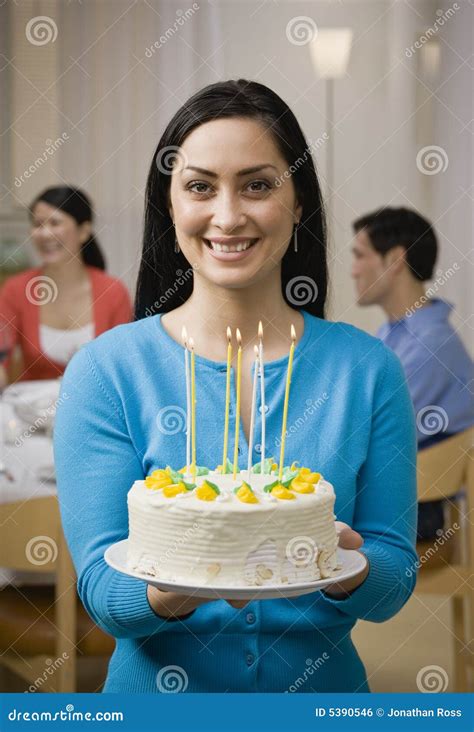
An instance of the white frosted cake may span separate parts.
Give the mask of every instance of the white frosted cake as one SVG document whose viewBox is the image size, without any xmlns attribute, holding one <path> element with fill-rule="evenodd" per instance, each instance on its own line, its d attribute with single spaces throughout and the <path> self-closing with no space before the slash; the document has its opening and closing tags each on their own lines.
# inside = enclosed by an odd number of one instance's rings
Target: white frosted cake
<svg viewBox="0 0 474 732">
<path fill-rule="evenodd" d="M 235 480 L 231 474 L 199 468 L 194 483 L 180 471 L 176 472 L 169 468 L 154 471 L 143 481 L 136 481 L 128 494 L 129 530 L 128 568 L 158 579 L 196 586 L 235 587 L 288 584 L 311 581 L 332 576 L 337 569 L 337 540 L 334 511 L 335 497 L 333 487 L 318 473 L 293 465 L 285 470 L 279 483 L 276 467 L 270 462 L 267 472 L 261 473 L 255 465 L 247 482 L 247 471 L 238 473 Z"/>
</svg>

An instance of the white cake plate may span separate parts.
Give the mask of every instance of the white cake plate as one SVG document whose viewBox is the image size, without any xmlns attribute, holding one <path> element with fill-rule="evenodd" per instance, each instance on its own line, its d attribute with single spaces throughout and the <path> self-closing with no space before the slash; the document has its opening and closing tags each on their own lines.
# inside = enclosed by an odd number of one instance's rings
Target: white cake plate
<svg viewBox="0 0 474 732">
<path fill-rule="evenodd" d="M 273 585 L 229 587 L 213 585 L 205 585 L 197 586 L 161 580 L 149 575 L 127 569 L 127 553 L 128 539 L 117 542 L 109 547 L 104 554 L 105 562 L 114 569 L 124 574 L 141 580 L 161 590 L 177 592 L 186 595 L 216 599 L 241 600 L 264 599 L 275 599 L 303 595 L 327 588 L 331 585 L 355 576 L 365 568 L 367 560 L 361 553 L 355 550 L 348 550 L 339 547 L 337 551 L 339 569 L 335 571 L 335 576 L 311 582 Z"/>
</svg>

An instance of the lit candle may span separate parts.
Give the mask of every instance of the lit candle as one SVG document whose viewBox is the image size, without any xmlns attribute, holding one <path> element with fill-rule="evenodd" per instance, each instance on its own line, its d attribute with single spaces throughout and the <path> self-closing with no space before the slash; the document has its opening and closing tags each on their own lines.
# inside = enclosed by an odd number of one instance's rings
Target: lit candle
<svg viewBox="0 0 474 732">
<path fill-rule="evenodd" d="M 192 338 L 189 338 L 189 347 L 191 351 L 191 432 L 192 436 L 191 459 L 191 473 L 193 482 L 195 482 L 196 476 L 196 416 L 195 411 L 196 400 L 195 377 L 195 363 L 194 342 Z"/>
<path fill-rule="evenodd" d="M 191 460 L 191 389 L 189 363 L 189 354 L 187 342 L 188 340 L 187 331 L 185 326 L 182 327 L 182 338 L 185 350 L 184 354 L 185 358 L 185 369 L 186 391 L 186 466 L 185 473 L 186 477 L 189 477 L 190 464 Z"/>
<path fill-rule="evenodd" d="M 238 462 L 239 432 L 240 422 L 241 383 L 242 352 L 242 341 L 239 329 L 237 327 L 236 332 L 236 337 L 238 345 L 237 364 L 237 381 L 236 390 L 237 394 L 236 399 L 237 400 L 236 407 L 235 430 L 234 458 L 233 461 L 233 478 L 235 481 L 237 472 Z"/>
<path fill-rule="evenodd" d="M 251 414 L 249 441 L 249 447 L 247 471 L 247 481 L 249 484 L 251 473 L 253 445 L 254 427 L 256 403 L 257 383 L 257 378 L 259 366 L 259 348 L 254 345 L 255 359 L 254 374 L 252 391 Z"/>
<path fill-rule="evenodd" d="M 281 481 L 283 472 L 287 421 L 289 397 L 294 353 L 296 337 L 296 333 L 293 325 L 291 325 L 291 337 L 292 341 L 290 349 L 288 366 L 286 383 L 284 404 L 282 426 L 279 471 L 278 480 Z"/>
<path fill-rule="evenodd" d="M 225 406 L 225 417 L 224 440 L 223 452 L 222 469 L 223 473 L 227 472 L 228 437 L 229 431 L 230 392 L 231 380 L 232 342 L 231 344 L 232 334 L 230 327 L 227 327 L 227 334 L 228 343 L 227 350 L 227 362 L 226 383 Z"/>
<path fill-rule="evenodd" d="M 265 441 L 266 437 L 265 433 L 266 423 L 265 385 L 264 370 L 263 343 L 263 328 L 261 320 L 258 327 L 259 349 L 260 386 L 261 398 L 261 473 L 264 474 L 265 450 Z"/>
</svg>

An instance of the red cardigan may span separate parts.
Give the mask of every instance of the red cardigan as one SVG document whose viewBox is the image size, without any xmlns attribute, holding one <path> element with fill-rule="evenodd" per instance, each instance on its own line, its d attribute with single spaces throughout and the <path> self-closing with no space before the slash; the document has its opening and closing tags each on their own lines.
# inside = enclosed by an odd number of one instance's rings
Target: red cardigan
<svg viewBox="0 0 474 732">
<path fill-rule="evenodd" d="M 33 278 L 41 275 L 41 269 L 29 269 L 8 279 L 0 290 L 0 316 L 12 325 L 12 330 L 15 343 L 21 350 L 23 361 L 20 380 L 50 379 L 62 375 L 66 366 L 50 359 L 41 351 L 39 338 L 40 306 L 31 295 L 35 288 L 30 283 Z M 132 321 L 132 310 L 130 298 L 127 289 L 121 281 L 108 275 L 100 269 L 87 266 L 87 270 L 91 281 L 93 305 L 93 318 L 96 336 L 117 325 Z M 37 297 L 41 298 L 41 285 L 37 292 Z"/>
</svg>

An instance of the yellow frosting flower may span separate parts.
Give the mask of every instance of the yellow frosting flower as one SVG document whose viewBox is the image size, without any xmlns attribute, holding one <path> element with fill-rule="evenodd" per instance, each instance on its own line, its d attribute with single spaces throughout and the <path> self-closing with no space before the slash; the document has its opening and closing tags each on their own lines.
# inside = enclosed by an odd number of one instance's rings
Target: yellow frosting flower
<svg viewBox="0 0 474 732">
<path fill-rule="evenodd" d="M 185 493 L 187 489 L 182 481 L 177 484 L 173 484 L 163 487 L 163 495 L 169 498 L 173 497 L 181 493 Z"/>
<path fill-rule="evenodd" d="M 314 484 L 318 483 L 321 477 L 320 473 L 316 472 L 312 472 L 309 468 L 304 467 L 300 469 L 298 478 L 302 478 L 306 482 L 312 483 Z"/>
<path fill-rule="evenodd" d="M 320 481 L 320 474 L 315 472 L 311 472 L 311 470 L 303 467 L 299 471 L 297 476 L 292 481 L 290 485 L 290 489 L 296 492 L 308 494 L 315 492 L 314 484 Z"/>
<path fill-rule="evenodd" d="M 275 496 L 276 498 L 286 500 L 290 500 L 295 499 L 294 494 L 288 489 L 284 485 L 278 484 L 271 490 L 271 494 Z"/>
<path fill-rule="evenodd" d="M 307 494 L 312 493 L 315 491 L 313 484 L 297 478 L 294 478 L 290 484 L 290 489 L 296 492 L 301 493 Z"/>
<path fill-rule="evenodd" d="M 259 503 L 258 499 L 255 494 L 251 488 L 248 484 L 244 482 L 240 488 L 235 492 L 236 497 L 242 502 L 252 504 Z"/>
<path fill-rule="evenodd" d="M 153 471 L 150 475 L 145 478 L 145 483 L 146 487 L 150 489 L 155 490 L 161 489 L 173 483 L 172 479 L 167 471 L 161 469 Z"/>
<path fill-rule="evenodd" d="M 206 501 L 212 501 L 216 500 L 218 494 L 214 488 L 206 481 L 204 481 L 201 486 L 200 486 L 195 490 L 195 494 L 198 499 Z"/>
</svg>

